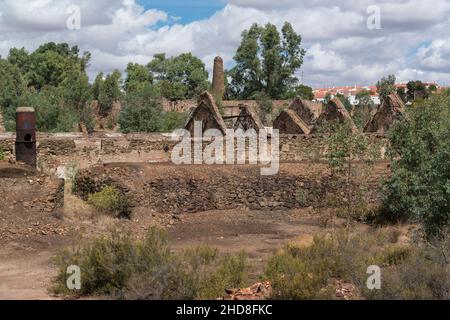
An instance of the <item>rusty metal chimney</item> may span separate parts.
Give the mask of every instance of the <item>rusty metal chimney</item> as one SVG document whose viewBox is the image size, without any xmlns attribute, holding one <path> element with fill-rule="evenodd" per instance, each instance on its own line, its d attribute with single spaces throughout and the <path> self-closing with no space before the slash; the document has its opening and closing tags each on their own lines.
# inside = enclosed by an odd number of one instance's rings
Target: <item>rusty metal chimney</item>
<svg viewBox="0 0 450 320">
<path fill-rule="evenodd" d="M 19 107 L 16 111 L 16 138 L 15 147 L 16 157 L 16 161 L 24 163 L 35 168 L 37 161 L 36 134 L 36 119 L 35 112 L 34 108 L 26 107 Z"/>
<path fill-rule="evenodd" d="M 225 91 L 224 78 L 225 77 L 224 72 L 223 58 L 219 57 L 219 56 L 214 59 L 213 78 L 213 96 L 216 98 L 222 99 L 224 95 Z"/>
</svg>

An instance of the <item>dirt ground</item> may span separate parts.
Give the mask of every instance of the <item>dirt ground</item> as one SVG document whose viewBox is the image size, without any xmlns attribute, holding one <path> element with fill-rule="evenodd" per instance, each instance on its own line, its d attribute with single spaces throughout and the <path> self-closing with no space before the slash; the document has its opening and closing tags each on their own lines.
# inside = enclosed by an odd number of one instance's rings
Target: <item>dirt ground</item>
<svg viewBox="0 0 450 320">
<path fill-rule="evenodd" d="M 138 237 L 143 237 L 148 229 L 155 225 L 166 229 L 174 249 L 178 250 L 192 246 L 207 245 L 217 248 L 222 252 L 233 252 L 245 250 L 254 266 L 254 274 L 259 273 L 268 256 L 289 241 L 294 241 L 306 244 L 311 243 L 314 235 L 325 230 L 319 226 L 318 219 L 311 214 L 311 209 L 298 209 L 287 211 L 262 211 L 236 210 L 212 211 L 184 214 L 174 216 L 152 211 L 144 207 L 135 207 L 132 220 L 117 220 L 94 212 L 85 202 L 71 194 L 69 185 L 66 181 L 64 208 L 52 210 L 55 206 L 56 181 L 48 177 L 0 178 L 0 299 L 29 299 L 36 300 L 57 299 L 48 290 L 57 272 L 52 259 L 59 249 L 72 244 L 81 234 L 85 238 L 91 238 L 107 232 L 113 228 L 122 228 L 130 230 Z"/>
</svg>

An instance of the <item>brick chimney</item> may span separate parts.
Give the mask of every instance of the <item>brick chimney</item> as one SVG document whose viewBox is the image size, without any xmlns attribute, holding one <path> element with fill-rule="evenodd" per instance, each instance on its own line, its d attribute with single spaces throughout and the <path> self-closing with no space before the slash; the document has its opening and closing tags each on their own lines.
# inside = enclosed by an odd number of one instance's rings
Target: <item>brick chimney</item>
<svg viewBox="0 0 450 320">
<path fill-rule="evenodd" d="M 213 78 L 213 87 L 212 91 L 213 95 L 216 99 L 218 98 L 222 99 L 224 95 L 225 91 L 224 78 L 224 71 L 223 60 L 221 57 L 217 57 L 214 59 Z"/>
</svg>

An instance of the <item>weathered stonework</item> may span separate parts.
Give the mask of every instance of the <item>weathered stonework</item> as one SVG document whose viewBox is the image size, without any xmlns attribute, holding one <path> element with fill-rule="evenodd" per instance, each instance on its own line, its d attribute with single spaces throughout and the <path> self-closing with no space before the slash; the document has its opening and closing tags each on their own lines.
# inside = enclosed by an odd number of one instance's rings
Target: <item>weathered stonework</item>
<svg viewBox="0 0 450 320">
<path fill-rule="evenodd" d="M 364 131 L 368 133 L 379 133 L 383 134 L 387 133 L 387 132 L 394 122 L 404 118 L 406 109 L 405 105 L 399 96 L 395 92 L 386 98 L 381 105 L 376 113 L 366 126 Z"/>
<path fill-rule="evenodd" d="M 358 129 L 350 115 L 342 103 L 338 98 L 333 98 L 324 108 L 323 112 L 318 119 L 313 132 L 317 132 L 325 123 L 330 122 L 347 123 L 355 133 Z"/>
<path fill-rule="evenodd" d="M 194 136 L 194 128 L 195 122 L 202 122 L 202 133 L 210 129 L 216 129 L 220 130 L 225 135 L 227 127 L 225 123 L 216 104 L 212 95 L 205 91 L 200 97 L 198 103 L 198 107 L 192 111 L 186 126 L 185 129 L 191 132 L 191 136 Z"/>
<path fill-rule="evenodd" d="M 241 106 L 241 112 L 238 117 L 235 123 L 234 124 L 234 129 L 236 130 L 240 129 L 245 131 L 253 129 L 257 132 L 258 132 L 265 129 L 264 125 L 260 118 L 259 114 L 253 106 Z"/>
<path fill-rule="evenodd" d="M 273 128 L 279 130 L 279 134 L 303 134 L 310 135 L 312 128 L 305 123 L 298 115 L 294 110 L 289 109 L 282 112 L 275 120 L 273 124 Z"/>
</svg>

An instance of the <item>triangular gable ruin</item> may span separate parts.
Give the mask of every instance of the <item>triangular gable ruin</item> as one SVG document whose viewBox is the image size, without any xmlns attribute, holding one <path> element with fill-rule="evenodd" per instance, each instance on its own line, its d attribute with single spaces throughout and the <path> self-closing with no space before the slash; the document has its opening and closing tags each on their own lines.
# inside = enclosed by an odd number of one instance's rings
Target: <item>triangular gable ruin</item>
<svg viewBox="0 0 450 320">
<path fill-rule="evenodd" d="M 326 105 L 323 112 L 318 119 L 313 131 L 317 132 L 325 123 L 330 122 L 346 123 L 350 125 L 353 132 L 358 130 L 353 120 L 348 112 L 342 103 L 338 98 L 334 98 Z"/>
<path fill-rule="evenodd" d="M 317 121 L 321 114 L 323 110 L 323 105 L 320 103 L 314 103 L 314 102 L 298 98 L 296 98 L 291 104 L 289 108 L 290 109 L 297 113 L 301 120 L 305 123 L 312 128 Z"/>
<path fill-rule="evenodd" d="M 227 127 L 226 126 L 221 114 L 211 94 L 204 92 L 200 97 L 198 101 L 198 106 L 191 113 L 187 122 L 185 129 L 191 132 L 191 135 L 194 135 L 194 123 L 201 121 L 203 133 L 210 129 L 217 129 L 221 131 L 225 136 Z"/>
<path fill-rule="evenodd" d="M 245 131 L 253 129 L 257 132 L 266 129 L 257 111 L 253 106 L 245 105 L 240 105 L 241 111 L 234 125 L 234 130 L 241 129 Z"/>
<path fill-rule="evenodd" d="M 406 108 L 404 103 L 401 99 L 396 93 L 392 93 L 385 99 L 374 116 L 367 124 L 365 128 L 364 132 L 369 133 L 381 133 L 383 134 L 387 132 L 394 122 L 403 118 Z"/>
<path fill-rule="evenodd" d="M 273 127 L 274 129 L 278 129 L 280 134 L 304 134 L 308 135 L 311 133 L 311 129 L 297 114 L 294 110 L 289 109 L 284 111 L 278 116 L 274 122 Z"/>
</svg>

